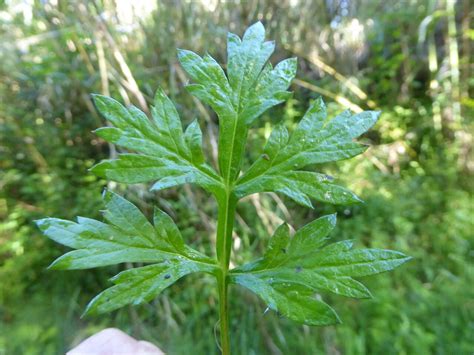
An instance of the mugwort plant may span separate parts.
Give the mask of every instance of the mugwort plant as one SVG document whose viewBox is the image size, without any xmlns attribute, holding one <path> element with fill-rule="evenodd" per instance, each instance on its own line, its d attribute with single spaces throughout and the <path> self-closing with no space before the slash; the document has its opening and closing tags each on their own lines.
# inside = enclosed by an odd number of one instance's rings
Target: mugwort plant
<svg viewBox="0 0 474 355">
<path fill-rule="evenodd" d="M 228 296 L 229 284 L 240 285 L 255 293 L 273 310 L 297 322 L 318 326 L 339 323 L 338 314 L 315 293 L 330 292 L 347 297 L 364 298 L 372 297 L 369 290 L 355 278 L 391 270 L 410 259 L 400 252 L 376 249 L 353 249 L 351 241 L 329 242 L 329 235 L 336 225 L 336 214 L 322 216 L 292 233 L 285 223 L 276 229 L 263 256 L 250 263 L 229 269 L 235 214 L 238 201 L 248 195 L 264 192 L 279 193 L 311 209 L 313 200 L 326 203 L 348 205 L 361 201 L 354 193 L 336 184 L 324 174 L 303 170 L 307 166 L 347 159 L 364 152 L 368 147 L 354 140 L 373 126 L 380 113 L 371 111 L 356 114 L 346 111 L 329 120 L 322 99 L 315 100 L 291 133 L 282 124 L 273 129 L 260 156 L 247 171 L 240 172 L 249 128 L 264 111 L 288 99 L 291 94 L 287 90 L 296 73 L 297 63 L 295 58 L 283 60 L 274 67 L 268 61 L 275 48 L 274 42 L 265 40 L 265 29 L 261 23 L 256 23 L 246 30 L 242 39 L 230 32 L 227 41 L 227 61 L 226 72 L 210 55 L 200 56 L 188 50 L 178 50 L 179 61 L 193 82 L 186 87 L 190 93 L 213 109 L 219 118 L 218 171 L 206 163 L 202 148 L 202 133 L 198 121 L 192 122 L 184 131 L 176 109 L 163 90 L 157 89 L 151 119 L 134 106 L 125 107 L 110 97 L 94 95 L 95 108 L 112 124 L 95 132 L 99 137 L 131 152 L 121 154 L 115 159 L 102 161 L 91 169 L 93 173 L 112 181 L 129 184 L 152 182 L 151 190 L 156 191 L 188 183 L 196 184 L 214 197 L 218 207 L 217 233 L 215 258 L 203 254 L 186 245 L 175 223 L 165 212 L 155 207 L 152 223 L 130 202 L 113 192 L 105 192 L 104 222 L 79 216 L 75 222 L 48 217 L 36 222 L 45 235 L 57 242 L 74 249 L 55 260 L 50 267 L 54 269 L 86 269 L 121 263 L 139 263 L 147 265 L 125 270 L 111 279 L 114 285 L 96 296 L 87 306 L 85 314 L 97 314 L 109 312 L 129 304 L 134 305 L 150 301 L 179 279 L 191 273 L 202 272 L 216 277 L 219 296 L 220 341 L 223 354 L 230 354 Z"/>
</svg>

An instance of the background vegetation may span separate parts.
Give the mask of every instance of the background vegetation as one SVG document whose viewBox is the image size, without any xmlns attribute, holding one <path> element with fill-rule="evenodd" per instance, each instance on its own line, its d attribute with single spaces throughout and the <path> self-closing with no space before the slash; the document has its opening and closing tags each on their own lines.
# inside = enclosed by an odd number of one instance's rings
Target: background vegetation
<svg viewBox="0 0 474 355">
<path fill-rule="evenodd" d="M 265 114 L 251 132 L 252 141 L 247 150 L 247 165 L 260 153 L 271 124 L 283 120 L 289 127 L 297 123 L 309 101 L 322 94 L 333 114 L 344 109 L 380 109 L 383 113 L 377 126 L 364 139 L 373 146 L 366 154 L 350 161 L 324 166 L 323 170 L 357 192 L 367 203 L 349 208 L 318 206 L 312 212 L 286 201 L 287 210 L 275 194 L 252 196 L 239 205 L 233 263 L 239 264 L 262 253 L 270 234 L 284 218 L 296 227 L 330 210 L 340 213 L 335 239 L 354 239 L 356 244 L 397 249 L 415 258 L 395 272 L 366 280 L 375 296 L 373 300 L 357 301 L 331 297 L 344 323 L 336 327 L 312 328 L 295 324 L 272 313 L 264 313 L 265 305 L 246 291 L 232 287 L 232 342 L 237 354 L 471 354 L 474 348 L 473 196 L 472 155 L 474 100 L 472 5 L 471 0 L 411 0 L 231 1 L 219 4 L 217 0 L 188 1 L 3 1 L 0 7 L 0 354 L 59 354 L 103 327 L 116 326 L 135 336 L 152 341 L 171 354 L 210 354 L 218 352 L 213 331 L 217 319 L 216 289 L 212 279 L 185 278 L 149 305 L 123 309 L 105 317 L 80 319 L 80 315 L 89 299 L 107 286 L 107 278 L 119 271 L 115 268 L 67 272 L 46 271 L 47 265 L 65 250 L 40 235 L 31 221 L 44 216 L 71 218 L 79 215 L 97 218 L 102 207 L 101 191 L 108 183 L 86 172 L 98 160 L 117 154 L 115 150 L 90 132 L 104 124 L 91 103 L 89 93 L 103 93 L 145 109 L 159 84 L 173 97 L 186 124 L 197 116 L 204 130 L 208 158 L 216 164 L 217 117 L 182 89 L 187 79 L 177 64 L 175 47 L 210 53 L 224 63 L 226 31 L 239 33 L 256 19 L 264 22 L 278 48 L 272 62 L 288 56 L 299 56 L 298 79 L 293 83 L 294 98 Z M 150 194 L 146 185 L 136 185 L 125 191 L 123 186 L 108 184 L 150 212 L 153 202 L 174 216 L 188 242 L 208 253 L 213 254 L 215 205 L 202 191 L 191 186 Z"/>
</svg>

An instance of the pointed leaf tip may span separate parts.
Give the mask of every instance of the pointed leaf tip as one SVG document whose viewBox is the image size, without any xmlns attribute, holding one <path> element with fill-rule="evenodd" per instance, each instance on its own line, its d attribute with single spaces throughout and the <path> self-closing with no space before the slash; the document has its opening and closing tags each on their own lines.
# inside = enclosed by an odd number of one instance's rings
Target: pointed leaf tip
<svg viewBox="0 0 474 355">
<path fill-rule="evenodd" d="M 81 315 L 80 318 L 82 319 L 86 317 L 91 316 L 95 314 L 93 307 L 93 301 L 100 295 L 97 295 L 88 303 L 85 309 Z"/>
<path fill-rule="evenodd" d="M 46 268 L 46 270 L 56 270 L 54 266 L 55 262 L 54 260 L 53 262 L 49 264 Z"/>
<path fill-rule="evenodd" d="M 265 34 L 265 28 L 262 22 L 258 21 L 246 29 L 243 36 L 244 41 L 245 40 L 251 38 L 249 37 L 254 37 L 262 41 L 264 40 Z"/>
<path fill-rule="evenodd" d="M 91 96 L 95 105 L 99 104 L 108 99 L 113 100 L 113 99 L 104 95 L 100 94 L 91 94 Z"/>
<path fill-rule="evenodd" d="M 325 106 L 325 103 L 323 98 L 321 94 L 320 96 L 319 96 L 315 98 L 315 102 L 319 103 L 318 104 L 318 105 L 323 106 Z"/>
<path fill-rule="evenodd" d="M 41 229 L 41 227 L 44 222 L 46 218 L 41 219 L 33 220 L 33 222 L 37 227 Z"/>
<path fill-rule="evenodd" d="M 162 87 L 158 87 L 155 92 L 154 99 L 154 104 L 157 105 L 157 101 L 161 99 L 166 96 L 166 94 Z"/>
<path fill-rule="evenodd" d="M 188 55 L 193 55 L 198 56 L 195 53 L 189 50 L 185 49 L 177 48 L 177 56 L 180 61 L 181 61 L 182 58 Z"/>
<path fill-rule="evenodd" d="M 333 213 L 333 214 L 328 215 L 328 219 L 330 223 L 333 227 L 335 227 L 337 222 L 337 213 Z"/>
<path fill-rule="evenodd" d="M 286 222 L 284 222 L 281 224 L 275 229 L 274 234 L 275 234 L 282 231 L 286 233 L 289 233 L 290 227 L 288 223 Z"/>
<path fill-rule="evenodd" d="M 184 54 L 185 51 L 186 53 L 186 50 L 181 48 L 176 48 L 177 53 L 178 57 Z"/>
<path fill-rule="evenodd" d="M 104 189 L 102 192 L 102 199 L 103 199 L 105 203 L 107 203 L 114 197 L 114 193 L 111 191 L 105 188 Z"/>
</svg>

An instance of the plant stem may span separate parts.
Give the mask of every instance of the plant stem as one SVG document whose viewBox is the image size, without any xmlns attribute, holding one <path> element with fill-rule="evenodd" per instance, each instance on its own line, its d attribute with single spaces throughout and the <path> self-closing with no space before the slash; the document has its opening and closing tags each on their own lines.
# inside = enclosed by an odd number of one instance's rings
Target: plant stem
<svg viewBox="0 0 474 355">
<path fill-rule="evenodd" d="M 218 277 L 219 297 L 219 313 L 220 335 L 221 349 L 223 355 L 230 355 L 230 343 L 229 324 L 228 303 L 227 299 L 228 293 L 228 284 L 226 280 L 227 277 L 221 272 Z"/>
<path fill-rule="evenodd" d="M 227 276 L 229 267 L 233 230 L 237 200 L 231 189 L 228 186 L 224 199 L 218 201 L 218 213 L 217 232 L 216 253 L 221 269 L 217 276 L 219 292 L 219 308 L 220 330 L 220 334 L 222 354 L 226 355 L 230 355 L 229 313 L 228 315 L 228 280 Z"/>
</svg>

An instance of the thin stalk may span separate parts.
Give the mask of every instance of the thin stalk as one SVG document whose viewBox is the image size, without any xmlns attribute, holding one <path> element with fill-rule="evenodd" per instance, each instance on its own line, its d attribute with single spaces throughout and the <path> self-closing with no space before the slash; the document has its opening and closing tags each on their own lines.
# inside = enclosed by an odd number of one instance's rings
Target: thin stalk
<svg viewBox="0 0 474 355">
<path fill-rule="evenodd" d="M 217 276 L 217 280 L 219 292 L 219 304 L 220 334 L 222 354 L 226 355 L 230 355 L 229 313 L 228 315 L 228 280 L 227 276 L 229 267 L 234 222 L 237 199 L 228 185 L 226 191 L 225 198 L 217 203 L 219 210 L 218 215 L 216 253 L 221 269 Z"/>
<path fill-rule="evenodd" d="M 219 314 L 220 336 L 220 344 L 221 350 L 223 355 L 230 355 L 230 338 L 229 325 L 228 302 L 228 284 L 226 280 L 227 276 L 222 273 L 220 273 L 217 279 L 218 280 L 219 296 Z"/>
<path fill-rule="evenodd" d="M 232 239 L 237 201 L 233 188 L 242 162 L 244 146 L 235 142 L 245 141 L 248 133 L 246 126 L 239 118 L 237 113 L 230 135 L 230 154 L 227 161 L 221 154 L 219 157 L 219 165 L 225 184 L 225 192 L 221 198 L 218 198 L 218 212 L 216 252 L 220 267 L 220 271 L 217 277 L 219 292 L 219 309 L 221 349 L 223 355 L 230 355 L 230 349 L 229 317 L 228 310 L 228 274 L 232 244 Z M 219 140 L 219 153 L 226 151 L 222 145 L 229 145 L 226 141 L 226 134 L 221 134 Z"/>
</svg>

